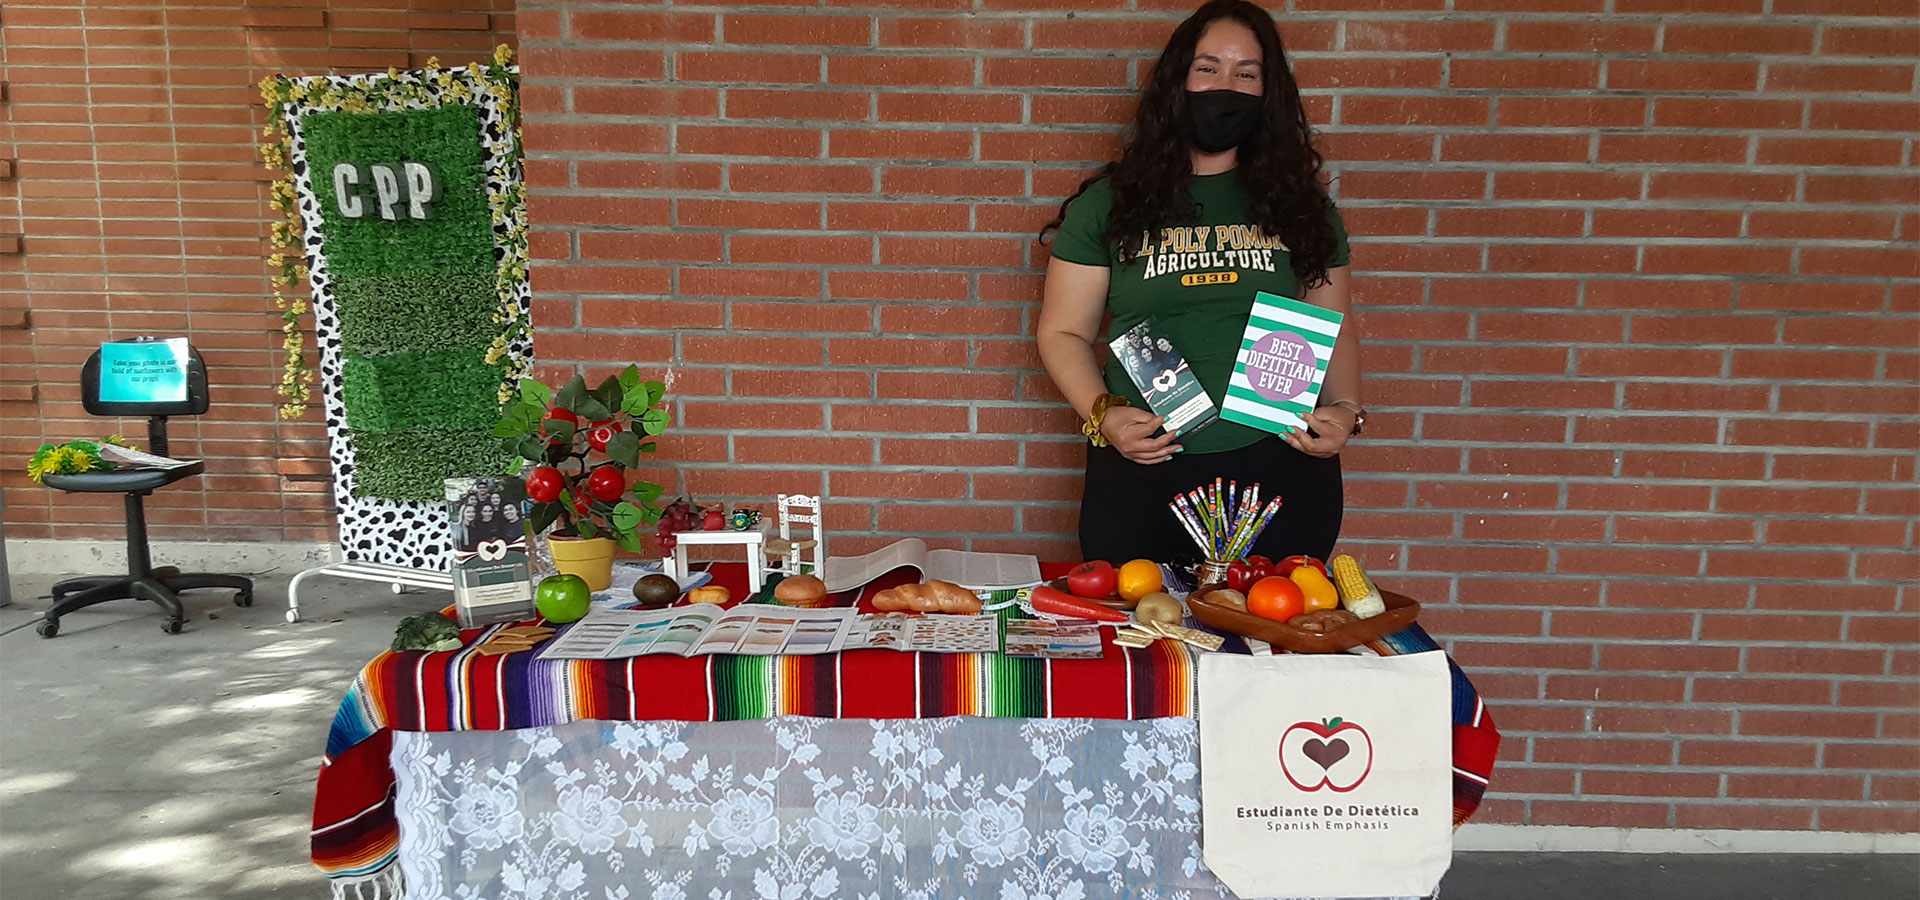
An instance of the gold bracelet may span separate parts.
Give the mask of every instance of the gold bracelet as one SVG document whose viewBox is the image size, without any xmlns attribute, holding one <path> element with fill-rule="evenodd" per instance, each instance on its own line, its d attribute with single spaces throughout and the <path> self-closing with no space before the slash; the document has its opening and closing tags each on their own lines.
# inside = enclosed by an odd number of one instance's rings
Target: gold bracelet
<svg viewBox="0 0 1920 900">
<path fill-rule="evenodd" d="M 1110 443 L 1101 430 L 1101 425 L 1108 410 L 1113 406 L 1130 406 L 1130 402 L 1125 398 L 1109 393 L 1102 393 L 1093 403 L 1087 421 L 1083 424 L 1082 431 L 1093 447 L 1107 447 Z"/>
</svg>

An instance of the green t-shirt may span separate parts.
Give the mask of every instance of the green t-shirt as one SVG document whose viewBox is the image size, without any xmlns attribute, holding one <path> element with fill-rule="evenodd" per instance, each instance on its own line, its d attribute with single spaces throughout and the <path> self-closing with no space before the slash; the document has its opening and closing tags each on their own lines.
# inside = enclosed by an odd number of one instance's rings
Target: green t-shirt
<svg viewBox="0 0 1920 900">
<path fill-rule="evenodd" d="M 1111 186 L 1105 178 L 1094 183 L 1071 204 L 1053 242 L 1052 255 L 1067 262 L 1112 268 L 1107 301 L 1112 321 L 1103 342 L 1108 342 L 1150 317 L 1190 364 L 1192 373 L 1218 407 L 1224 396 L 1255 294 L 1260 290 L 1299 300 L 1301 293 L 1285 246 L 1250 223 L 1249 205 L 1234 171 L 1190 178 L 1189 189 L 1198 215 L 1189 225 L 1164 228 L 1147 251 L 1122 264 L 1104 239 L 1112 204 Z M 1266 437 L 1269 433 L 1222 419 L 1179 441 L 1187 452 L 1217 452 L 1244 447 Z M 1147 406 L 1125 370 L 1110 355 L 1104 371 L 1108 391 L 1143 409 Z M 1337 249 L 1330 268 L 1349 264 L 1347 236 L 1336 208 L 1329 202 L 1329 217 L 1336 231 Z"/>
</svg>

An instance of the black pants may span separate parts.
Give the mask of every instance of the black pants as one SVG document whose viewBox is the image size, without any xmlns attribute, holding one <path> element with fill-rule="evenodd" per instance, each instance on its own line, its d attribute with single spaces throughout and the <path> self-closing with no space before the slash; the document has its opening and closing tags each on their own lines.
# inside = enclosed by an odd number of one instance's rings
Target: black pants
<svg viewBox="0 0 1920 900">
<path fill-rule="evenodd" d="M 1283 498 L 1282 507 L 1248 553 L 1276 558 L 1303 554 L 1325 559 L 1338 540 L 1343 512 L 1342 476 L 1338 458 L 1315 458 L 1299 452 L 1274 436 L 1244 448 L 1212 454 L 1179 453 L 1166 463 L 1143 465 L 1127 461 L 1115 448 L 1089 448 L 1079 530 L 1082 559 L 1105 559 L 1116 565 L 1138 557 L 1162 562 L 1199 560 L 1203 553 L 1167 507 L 1174 496 L 1220 478 L 1238 482 L 1241 489 L 1260 483 L 1262 505 L 1277 494 Z"/>
</svg>

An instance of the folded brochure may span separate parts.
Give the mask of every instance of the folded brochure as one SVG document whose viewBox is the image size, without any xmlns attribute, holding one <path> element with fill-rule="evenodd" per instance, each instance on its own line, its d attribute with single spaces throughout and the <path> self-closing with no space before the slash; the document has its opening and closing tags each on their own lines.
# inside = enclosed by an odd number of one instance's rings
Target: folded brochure
<svg viewBox="0 0 1920 900">
<path fill-rule="evenodd" d="M 1110 342 L 1110 350 L 1128 374 L 1154 414 L 1165 417 L 1164 429 L 1168 432 L 1181 435 L 1192 434 L 1206 427 L 1219 417 L 1218 411 L 1204 389 L 1195 378 L 1187 361 L 1166 336 L 1155 333 L 1152 319 L 1142 322 Z"/>
<path fill-rule="evenodd" d="M 1344 316 L 1319 306 L 1261 291 L 1256 295 L 1222 405 L 1222 419 L 1283 435 L 1307 427 L 1303 415 L 1314 410 Z"/>
</svg>

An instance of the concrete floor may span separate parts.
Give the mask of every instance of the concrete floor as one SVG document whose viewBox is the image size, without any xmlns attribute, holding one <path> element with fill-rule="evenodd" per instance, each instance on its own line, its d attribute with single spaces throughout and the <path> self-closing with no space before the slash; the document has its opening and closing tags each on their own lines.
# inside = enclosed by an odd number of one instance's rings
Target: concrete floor
<svg viewBox="0 0 1920 900">
<path fill-rule="evenodd" d="M 331 717 L 350 678 L 389 639 L 397 618 L 444 605 L 445 593 L 392 594 L 384 585 L 314 578 L 303 598 L 306 622 L 284 623 L 286 576 L 261 578 L 253 608 L 234 608 L 226 590 L 189 593 L 187 631 L 165 636 L 155 607 L 131 601 L 106 604 L 63 617 L 58 638 L 42 640 L 28 627 L 0 638 L 0 817 L 0 900 L 244 900 L 327 897 L 327 888 L 306 858 L 314 776 Z M 1920 858 L 1909 856 L 1660 856 L 1461 853 L 1442 888 L 1444 900 L 1758 900 L 1814 898 L 1910 900 L 1920 896 Z M 0 609 L 0 631 L 32 621 L 45 607 L 50 578 L 15 575 L 16 606 Z"/>
</svg>

